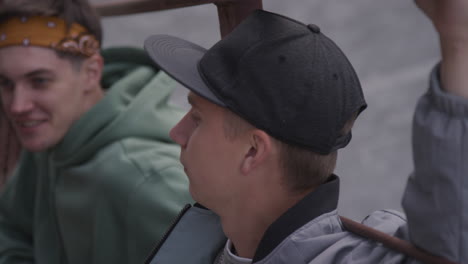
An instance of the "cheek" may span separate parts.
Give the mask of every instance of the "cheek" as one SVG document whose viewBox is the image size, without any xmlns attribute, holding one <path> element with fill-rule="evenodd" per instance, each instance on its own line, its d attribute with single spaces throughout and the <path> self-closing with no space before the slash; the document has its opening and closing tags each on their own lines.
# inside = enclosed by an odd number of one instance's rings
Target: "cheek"
<svg viewBox="0 0 468 264">
<path fill-rule="evenodd" d="M 190 169 L 196 169 L 198 174 L 202 171 L 206 173 L 209 172 L 212 166 L 211 162 L 216 162 L 216 155 L 214 155 L 213 148 L 215 142 L 211 141 L 209 135 L 204 134 L 203 131 L 198 128 L 191 131 L 190 135 L 184 135 L 185 139 L 185 145 L 182 144 L 182 151 L 186 162 Z"/>
<path fill-rule="evenodd" d="M 83 113 L 84 106 L 88 104 L 88 102 L 79 88 L 69 83 L 62 83 L 64 82 L 56 84 L 58 85 L 52 89 L 50 89 L 56 91 L 53 93 L 49 93 L 46 99 L 45 96 L 43 102 L 46 108 L 54 113 L 54 115 L 60 115 L 64 120 L 68 120 L 69 122 L 77 120 Z"/>
<path fill-rule="evenodd" d="M 213 135 L 203 135 L 203 137 L 199 137 L 195 132 L 191 140 L 188 148 L 193 153 L 190 153 L 194 163 L 201 170 L 206 174 L 215 175 L 212 177 L 222 177 L 222 174 L 226 174 L 226 170 L 231 170 L 235 161 L 232 150 L 223 140 L 219 140 Z M 192 140 L 193 139 L 198 139 L 196 140 Z"/>
<path fill-rule="evenodd" d="M 3 110 L 7 110 L 12 103 L 13 101 L 13 92 L 11 91 L 4 91 L 0 92 L 0 103 L 1 107 Z"/>
<path fill-rule="evenodd" d="M 46 114 L 55 116 L 59 116 L 69 112 L 68 108 L 72 108 L 77 107 L 67 98 L 61 98 L 60 94 L 56 94 L 48 92 L 41 92 L 36 95 L 34 100 L 35 110 L 42 113 L 42 114 Z"/>
</svg>

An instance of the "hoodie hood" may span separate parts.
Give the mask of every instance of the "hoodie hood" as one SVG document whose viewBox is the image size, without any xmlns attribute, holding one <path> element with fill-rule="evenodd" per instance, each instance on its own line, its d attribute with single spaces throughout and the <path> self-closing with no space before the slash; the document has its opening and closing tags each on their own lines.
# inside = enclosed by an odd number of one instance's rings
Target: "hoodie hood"
<svg viewBox="0 0 468 264">
<path fill-rule="evenodd" d="M 133 48 L 114 48 L 103 51 L 102 55 L 106 63 L 104 67 L 102 85 L 106 91 L 105 97 L 74 123 L 62 141 L 52 151 L 53 158 L 57 164 L 69 166 L 75 164 L 79 164 L 90 158 L 101 148 L 116 140 L 128 137 L 135 137 L 166 142 L 173 142 L 169 137 L 169 130 L 182 118 L 184 111 L 177 107 L 169 104 L 168 100 L 177 83 L 163 72 L 158 70 L 142 50 Z"/>
</svg>

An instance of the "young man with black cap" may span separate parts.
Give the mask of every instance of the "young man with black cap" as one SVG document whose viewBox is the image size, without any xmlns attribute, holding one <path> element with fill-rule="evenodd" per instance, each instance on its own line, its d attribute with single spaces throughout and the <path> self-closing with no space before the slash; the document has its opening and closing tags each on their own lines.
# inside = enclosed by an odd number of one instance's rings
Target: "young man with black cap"
<svg viewBox="0 0 468 264">
<path fill-rule="evenodd" d="M 145 48 L 157 64 L 190 90 L 188 99 L 193 108 L 171 131 L 171 136 L 182 148 L 180 159 L 190 182 L 190 191 L 195 200 L 210 209 L 213 213 L 198 205 L 188 208 L 164 241 L 154 251 L 154 256 L 149 263 L 420 263 L 408 255 L 391 249 L 375 240 L 357 235 L 344 226 L 336 211 L 339 191 L 339 178 L 333 173 L 338 149 L 346 146 L 351 138 L 351 128 L 356 117 L 366 106 L 358 78 L 353 68 L 341 50 L 314 25 L 306 25 L 283 16 L 259 10 L 254 12 L 231 33 L 208 50 L 181 39 L 164 35 L 151 36 L 145 43 Z M 408 219 L 401 213 L 383 210 L 373 213 L 364 220 L 364 225 L 401 239 L 396 243 L 401 246 L 405 240 L 430 253 L 429 260 L 445 260 L 461 263 L 468 263 L 468 219 L 466 154 L 468 150 L 468 80 L 465 73 L 468 68 L 468 0 L 420 0 L 419 4 L 432 20 L 440 34 L 443 60 L 432 72 L 429 91 L 421 99 L 416 111 L 414 123 L 415 171 L 409 179 L 403 203 Z"/>
<path fill-rule="evenodd" d="M 178 160 L 179 148 L 168 136 L 170 129 L 184 113 L 168 103 L 168 99 L 176 83 L 164 73 L 154 66 L 142 49 L 116 48 L 100 52 L 102 36 L 100 18 L 86 0 L 63 0 L 59 1 L 41 0 L 4 0 L 0 6 L 0 94 L 4 111 L 24 149 L 17 168 L 0 196 L 0 263 L 70 264 L 141 263 L 150 252 L 153 245 L 163 234 L 185 203 L 192 201 L 187 189 L 187 180 Z"/>
</svg>

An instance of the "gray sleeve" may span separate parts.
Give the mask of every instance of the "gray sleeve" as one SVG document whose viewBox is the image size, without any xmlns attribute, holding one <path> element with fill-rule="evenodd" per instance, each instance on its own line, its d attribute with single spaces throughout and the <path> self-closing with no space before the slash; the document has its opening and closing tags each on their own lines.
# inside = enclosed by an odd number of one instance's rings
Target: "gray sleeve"
<svg viewBox="0 0 468 264">
<path fill-rule="evenodd" d="M 413 147 L 414 171 L 408 180 L 402 204 L 407 215 L 411 241 L 416 245 L 436 255 L 442 256 L 458 263 L 468 263 L 468 200 L 468 100 L 445 92 L 441 88 L 439 80 L 439 65 L 431 73 L 429 90 L 420 100 L 417 106 L 413 122 Z"/>
</svg>

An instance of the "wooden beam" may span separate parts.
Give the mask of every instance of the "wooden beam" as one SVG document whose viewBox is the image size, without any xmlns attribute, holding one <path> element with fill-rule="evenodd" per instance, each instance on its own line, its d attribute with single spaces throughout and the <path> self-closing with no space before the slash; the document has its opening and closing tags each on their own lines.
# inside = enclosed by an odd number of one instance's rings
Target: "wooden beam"
<svg viewBox="0 0 468 264">
<path fill-rule="evenodd" d="M 221 36 L 223 37 L 230 32 L 244 19 L 253 11 L 257 9 L 262 9 L 262 0 L 235 0 L 237 1 L 223 2 L 216 2 L 218 10 L 218 14 L 220 25 Z"/>
<path fill-rule="evenodd" d="M 113 16 L 134 14 L 146 12 L 160 11 L 165 10 L 186 7 L 214 3 L 217 7 L 221 33 L 222 38 L 227 34 L 255 9 L 262 9 L 262 0 L 120 0 L 112 2 L 93 5 L 95 6 L 101 16 Z"/>
<path fill-rule="evenodd" d="M 237 0 L 120 0 L 107 3 L 97 4 L 93 5 L 101 16 L 113 16 L 134 14 L 148 12 L 158 11 L 179 8 L 200 5 L 214 3 L 224 3 L 236 1 Z"/>
</svg>

